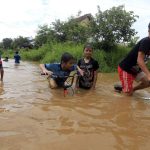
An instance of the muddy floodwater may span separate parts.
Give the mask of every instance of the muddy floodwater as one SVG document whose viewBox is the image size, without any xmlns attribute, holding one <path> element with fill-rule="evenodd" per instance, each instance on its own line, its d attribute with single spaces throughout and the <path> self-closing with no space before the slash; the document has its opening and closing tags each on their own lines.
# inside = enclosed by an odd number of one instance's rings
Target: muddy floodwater
<svg viewBox="0 0 150 150">
<path fill-rule="evenodd" d="M 6 63 L 4 63 L 5 71 L 4 83 L 0 83 L 0 150 L 150 150 L 150 100 L 145 100 L 141 98 L 143 95 L 149 96 L 150 89 L 138 92 L 132 97 L 126 97 L 118 93 L 115 93 L 113 89 L 113 85 L 118 79 L 117 74 L 99 74 L 97 87 L 95 91 L 86 91 L 80 90 L 73 96 L 63 97 L 63 90 L 50 90 L 46 78 L 40 76 L 40 71 L 37 64 L 27 62 L 23 62 L 18 66 L 14 66 L 13 61 Z"/>
</svg>

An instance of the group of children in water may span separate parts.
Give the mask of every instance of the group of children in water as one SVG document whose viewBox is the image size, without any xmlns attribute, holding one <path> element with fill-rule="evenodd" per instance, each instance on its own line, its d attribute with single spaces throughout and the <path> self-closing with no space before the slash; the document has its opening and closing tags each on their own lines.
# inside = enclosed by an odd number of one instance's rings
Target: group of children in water
<svg viewBox="0 0 150 150">
<path fill-rule="evenodd" d="M 84 89 L 95 89 L 97 80 L 97 77 L 99 66 L 98 62 L 92 57 L 93 51 L 93 49 L 91 45 L 90 44 L 86 44 L 83 50 L 83 58 L 81 58 L 75 65 L 74 57 L 69 53 L 64 53 L 61 57 L 61 62 L 59 63 L 45 64 L 41 64 L 40 67 L 42 71 L 42 75 L 43 74 L 51 76 L 50 81 L 49 79 L 50 86 L 53 90 L 54 89 L 58 87 L 63 87 L 65 83 L 65 82 L 72 71 L 77 71 L 78 73 L 77 79 L 76 82 L 77 82 L 76 86 L 77 86 Z M 55 76 L 52 75 L 55 74 Z"/>
<path fill-rule="evenodd" d="M 42 73 L 51 76 L 50 81 L 50 87 L 53 88 L 62 87 L 67 79 L 67 76 L 69 76 L 70 72 L 77 70 L 78 74 L 77 82 L 76 86 L 86 89 L 95 89 L 97 80 L 97 76 L 99 67 L 99 65 L 97 61 L 93 59 L 92 55 L 93 53 L 93 49 L 89 44 L 84 47 L 83 52 L 83 58 L 78 61 L 77 65 L 74 65 L 74 59 L 72 55 L 68 53 L 64 53 L 61 58 L 61 63 L 59 64 L 41 64 L 40 67 L 42 71 Z M 147 62 L 150 58 L 150 23 L 148 26 L 148 31 L 149 35 L 138 42 L 135 46 L 128 54 L 119 64 L 118 67 L 118 72 L 121 84 L 114 87 L 117 92 L 121 92 L 127 95 L 131 95 L 137 90 L 143 89 L 149 87 L 150 87 L 150 72 L 146 64 Z M 53 77 L 52 74 L 56 74 L 61 76 L 65 76 L 66 78 L 62 79 L 57 76 Z M 139 84 L 134 87 L 133 88 L 133 84 L 134 80 L 139 83 Z"/>
<path fill-rule="evenodd" d="M 83 58 L 81 58 L 75 65 L 75 60 L 73 56 L 69 53 L 65 53 L 61 56 L 61 60 L 60 63 L 39 64 L 43 75 L 49 75 L 49 79 L 50 87 L 53 89 L 60 87 L 64 87 L 64 85 L 67 79 L 72 71 L 76 71 L 77 73 L 76 86 L 77 87 L 85 89 L 95 89 L 96 85 L 99 66 L 98 62 L 92 57 L 93 53 L 93 49 L 91 45 L 87 43 L 83 49 Z M 150 23 L 148 26 L 148 31 L 149 35 L 138 42 L 135 46 L 119 64 L 118 67 L 118 72 L 121 84 L 122 85 L 116 85 L 115 88 L 116 91 L 121 92 L 127 95 L 131 95 L 137 90 L 143 89 L 149 87 L 150 87 L 150 72 L 147 66 L 147 62 L 150 58 Z M 0 59 L 0 63 L 1 81 L 3 81 L 3 77 L 4 73 L 3 66 L 1 58 Z M 20 61 L 21 57 L 19 55 L 17 51 L 14 57 L 15 61 L 15 63 L 20 63 Z M 133 85 L 134 80 L 139 83 L 138 85 L 134 86 Z M 8 61 L 7 57 L 4 61 Z"/>
</svg>

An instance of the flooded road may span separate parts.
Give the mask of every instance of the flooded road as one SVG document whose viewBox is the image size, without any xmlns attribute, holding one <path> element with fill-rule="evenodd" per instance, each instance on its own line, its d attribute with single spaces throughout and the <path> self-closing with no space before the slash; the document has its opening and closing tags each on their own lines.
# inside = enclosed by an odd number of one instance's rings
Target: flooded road
<svg viewBox="0 0 150 150">
<path fill-rule="evenodd" d="M 136 96 L 128 97 L 123 96 L 114 92 L 113 85 L 118 79 L 116 74 L 103 74 L 99 75 L 97 87 L 96 91 L 80 91 L 73 96 L 63 97 L 63 90 L 50 90 L 46 78 L 40 76 L 40 72 L 37 64 L 26 62 L 22 62 L 20 66 L 14 66 L 13 61 L 4 64 L 5 70 L 4 83 L 0 85 L 0 150 L 150 150 L 150 102 Z M 139 95 L 150 91 L 142 91 L 136 95 Z"/>
</svg>

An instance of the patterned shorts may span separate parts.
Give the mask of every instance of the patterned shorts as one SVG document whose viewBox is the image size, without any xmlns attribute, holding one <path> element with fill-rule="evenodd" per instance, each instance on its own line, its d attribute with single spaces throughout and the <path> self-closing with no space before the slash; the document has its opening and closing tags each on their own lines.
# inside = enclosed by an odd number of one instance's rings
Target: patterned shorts
<svg viewBox="0 0 150 150">
<path fill-rule="evenodd" d="M 133 91 L 133 81 L 134 81 L 136 77 L 131 74 L 130 74 L 123 70 L 118 66 L 118 71 L 120 80 L 122 85 L 122 89 L 124 93 L 129 93 Z"/>
</svg>

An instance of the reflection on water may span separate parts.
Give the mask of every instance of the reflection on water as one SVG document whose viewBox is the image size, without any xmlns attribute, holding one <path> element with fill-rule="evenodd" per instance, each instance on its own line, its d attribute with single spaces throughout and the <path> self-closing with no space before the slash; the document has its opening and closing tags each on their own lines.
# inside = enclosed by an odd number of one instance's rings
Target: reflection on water
<svg viewBox="0 0 150 150">
<path fill-rule="evenodd" d="M 73 96 L 63 97 L 63 90 L 50 90 L 48 87 L 48 83 L 45 78 L 40 76 L 40 72 L 37 64 L 27 63 L 29 62 L 22 62 L 20 66 L 15 66 L 11 60 L 9 63 L 5 63 L 5 72 L 4 83 L 0 83 L 0 150 L 52 150 L 131 150 L 150 150 L 150 101 L 146 101 L 139 97 L 149 96 L 149 91 L 142 91 L 138 92 L 132 97 L 126 97 L 114 92 L 113 85 L 118 79 L 116 74 L 101 74 L 98 79 L 97 90 L 88 92 L 83 90 L 81 90 Z"/>
</svg>

